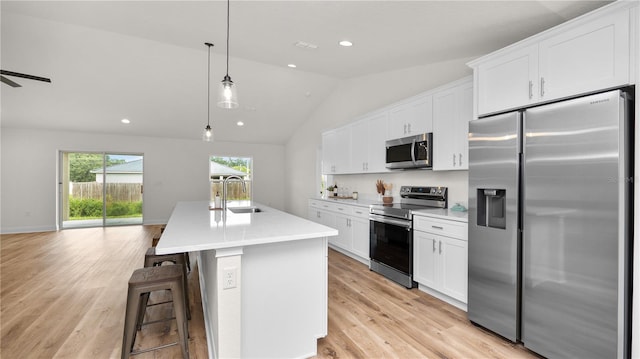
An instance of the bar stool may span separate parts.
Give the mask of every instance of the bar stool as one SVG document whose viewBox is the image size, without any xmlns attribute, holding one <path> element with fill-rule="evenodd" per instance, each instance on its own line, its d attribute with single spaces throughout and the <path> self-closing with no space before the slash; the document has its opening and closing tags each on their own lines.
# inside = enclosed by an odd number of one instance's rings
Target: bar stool
<svg viewBox="0 0 640 359">
<path fill-rule="evenodd" d="M 183 272 L 179 266 L 175 265 L 160 266 L 136 269 L 133 273 L 128 283 L 128 291 L 121 358 L 126 359 L 134 355 L 179 344 L 181 347 L 183 358 L 189 359 L 188 344 L 188 323 L 187 319 L 183 293 L 185 290 Z M 175 315 L 179 337 L 179 341 L 174 343 L 167 344 L 156 347 L 133 352 L 133 347 L 136 337 L 138 320 L 140 313 L 146 310 L 146 302 L 142 299 L 143 295 L 147 295 L 151 292 L 161 290 L 171 290 Z M 174 319 L 173 317 L 166 320 Z"/>
<path fill-rule="evenodd" d="M 150 267 L 159 266 L 166 262 L 170 262 L 181 267 L 184 277 L 184 300 L 186 304 L 187 318 L 191 319 L 188 289 L 188 281 L 187 274 L 188 258 L 186 253 L 165 254 L 161 255 L 156 254 L 156 247 L 151 247 L 146 250 L 145 256 L 144 267 Z M 146 307 L 149 296 L 147 293 L 143 298 Z M 139 324 L 141 324 L 144 316 L 144 311 L 141 318 L 139 318 Z"/>
<path fill-rule="evenodd" d="M 164 225 L 160 227 L 160 234 L 152 238 L 152 246 L 155 247 L 159 241 L 161 236 L 162 235 L 164 231 L 166 226 Z"/>
</svg>

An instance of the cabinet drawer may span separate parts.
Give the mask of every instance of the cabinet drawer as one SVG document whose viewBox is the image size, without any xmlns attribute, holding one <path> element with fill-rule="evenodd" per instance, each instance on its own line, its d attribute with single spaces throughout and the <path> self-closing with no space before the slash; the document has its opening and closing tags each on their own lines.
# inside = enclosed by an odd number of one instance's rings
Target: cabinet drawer
<svg viewBox="0 0 640 359">
<path fill-rule="evenodd" d="M 308 204 L 309 204 L 310 207 L 317 208 L 322 208 L 321 205 L 321 201 L 317 200 L 309 200 Z"/>
<path fill-rule="evenodd" d="M 355 217 L 366 219 L 368 220 L 369 216 L 369 209 L 368 207 L 364 207 L 354 206 L 352 209 L 352 215 Z"/>
<path fill-rule="evenodd" d="M 333 203 L 328 202 L 324 201 L 319 201 L 319 208 L 328 211 L 332 211 L 332 212 L 336 211 L 335 208 L 335 204 Z"/>
<path fill-rule="evenodd" d="M 348 205 L 340 204 L 334 204 L 333 210 L 338 213 L 349 215 L 353 214 L 352 213 L 353 207 Z"/>
<path fill-rule="evenodd" d="M 467 224 L 463 222 L 454 221 L 418 216 L 414 216 L 414 229 L 418 231 L 426 232 L 450 237 L 459 239 L 466 240 L 468 236 L 467 231 Z"/>
</svg>

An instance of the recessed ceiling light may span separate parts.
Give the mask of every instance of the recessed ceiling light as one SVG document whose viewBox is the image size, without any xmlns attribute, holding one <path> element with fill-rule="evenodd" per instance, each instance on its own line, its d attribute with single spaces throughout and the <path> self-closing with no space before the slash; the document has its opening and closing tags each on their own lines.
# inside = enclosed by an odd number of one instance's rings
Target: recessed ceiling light
<svg viewBox="0 0 640 359">
<path fill-rule="evenodd" d="M 240 121 L 238 121 L 237 124 L 237 126 L 243 126 L 244 124 L 244 122 Z"/>
<path fill-rule="evenodd" d="M 344 41 L 340 41 L 339 44 L 344 47 L 349 47 L 353 45 L 353 43 L 347 40 L 342 40 Z"/>
<path fill-rule="evenodd" d="M 288 64 L 287 66 L 291 68 L 295 68 L 298 67 L 294 64 Z"/>
<path fill-rule="evenodd" d="M 124 117 L 121 121 L 121 123 L 126 124 L 130 124 L 130 120 L 129 120 L 125 118 Z"/>
</svg>

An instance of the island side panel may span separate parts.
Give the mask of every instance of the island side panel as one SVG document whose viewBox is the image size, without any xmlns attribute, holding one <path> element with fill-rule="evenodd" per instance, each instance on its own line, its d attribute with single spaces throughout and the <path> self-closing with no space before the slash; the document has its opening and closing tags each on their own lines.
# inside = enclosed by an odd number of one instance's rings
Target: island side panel
<svg viewBox="0 0 640 359">
<path fill-rule="evenodd" d="M 207 251 L 199 251 L 197 255 L 197 266 L 198 270 L 203 313 L 209 358 L 211 359 L 215 358 L 215 348 L 217 348 L 217 338 L 212 334 L 218 330 L 216 326 L 217 320 L 217 312 L 213 310 L 215 307 L 213 302 L 216 298 L 216 294 L 215 290 L 216 286 L 215 265 L 215 255 L 213 250 Z"/>
<path fill-rule="evenodd" d="M 242 314 L 242 357 L 302 358 L 317 355 L 317 339 L 327 335 L 327 286 L 328 270 L 326 237 L 245 247 L 242 261 L 243 269 Z"/>
<path fill-rule="evenodd" d="M 241 357 L 241 319 L 242 267 L 242 260 L 243 248 L 234 248 L 202 251 L 199 258 L 201 267 L 200 274 L 201 291 L 209 358 L 236 358 Z M 228 280 L 224 276 L 230 270 L 235 271 L 234 286 L 229 286 L 224 283 Z"/>
</svg>

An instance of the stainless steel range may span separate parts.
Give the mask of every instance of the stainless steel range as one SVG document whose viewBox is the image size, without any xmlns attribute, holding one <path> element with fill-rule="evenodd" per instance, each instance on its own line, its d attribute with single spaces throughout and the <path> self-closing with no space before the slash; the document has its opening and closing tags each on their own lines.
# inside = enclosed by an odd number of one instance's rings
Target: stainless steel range
<svg viewBox="0 0 640 359">
<path fill-rule="evenodd" d="M 370 206 L 370 269 L 408 288 L 416 287 L 416 283 L 412 280 L 413 270 L 413 210 L 428 208 L 447 208 L 448 202 L 447 187 L 424 187 L 402 186 L 400 192 L 401 199 L 399 203 L 385 204 L 375 204 Z"/>
</svg>

